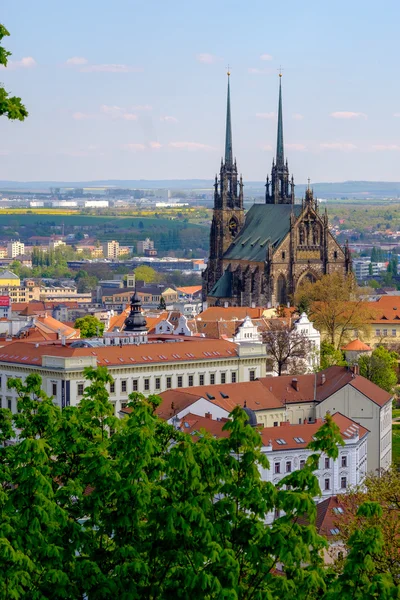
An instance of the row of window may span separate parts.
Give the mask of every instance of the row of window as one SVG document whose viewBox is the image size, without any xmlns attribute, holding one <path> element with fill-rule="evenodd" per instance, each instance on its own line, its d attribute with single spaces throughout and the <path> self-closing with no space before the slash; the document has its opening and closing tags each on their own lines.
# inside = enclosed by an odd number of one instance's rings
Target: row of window
<svg viewBox="0 0 400 600">
<path fill-rule="evenodd" d="M 124 394 L 132 392 L 139 391 L 139 379 L 132 379 L 132 386 L 130 391 L 129 388 L 128 380 L 120 380 L 120 393 Z M 189 388 L 195 386 L 195 375 L 189 374 L 187 377 L 186 384 Z M 178 375 L 176 379 L 176 387 L 180 388 L 184 386 L 184 375 Z M 161 390 L 161 377 L 154 377 L 154 390 Z M 143 391 L 150 391 L 150 378 L 143 378 Z M 78 396 L 83 396 L 85 384 L 81 382 L 77 384 L 77 392 Z M 165 389 L 172 389 L 172 376 L 167 376 L 165 380 Z M 197 385 L 201 386 L 205 385 L 205 374 L 199 374 L 198 377 Z M 209 384 L 213 385 L 217 383 L 215 373 L 209 373 Z M 220 375 L 220 383 L 223 384 L 227 383 L 227 373 L 223 372 Z M 117 386 L 116 382 L 110 383 L 110 393 L 115 394 L 117 390 Z M 231 372 L 230 380 L 232 384 L 237 382 L 237 372 Z M 255 381 L 255 371 L 250 371 L 249 377 L 251 381 Z M 53 384 L 53 396 L 57 393 L 56 387 L 54 388 L 58 384 Z"/>
<path fill-rule="evenodd" d="M 281 463 L 282 462 L 278 461 L 274 463 L 274 474 L 281 474 Z M 285 462 L 285 472 L 288 473 L 292 472 L 292 462 L 293 461 L 289 460 Z M 327 457 L 324 460 L 324 468 L 328 470 L 331 466 L 331 459 Z M 347 467 L 348 463 L 347 456 L 341 456 L 341 467 Z M 302 469 L 305 467 L 305 459 L 301 459 L 299 468 Z"/>
<path fill-rule="evenodd" d="M 388 334 L 388 329 L 376 329 L 375 332 L 375 336 L 378 337 L 382 337 L 380 336 L 387 337 L 388 337 L 389 333 Z M 391 332 L 391 337 L 396 337 L 397 335 L 397 331 L 396 329 L 392 329 Z"/>
</svg>

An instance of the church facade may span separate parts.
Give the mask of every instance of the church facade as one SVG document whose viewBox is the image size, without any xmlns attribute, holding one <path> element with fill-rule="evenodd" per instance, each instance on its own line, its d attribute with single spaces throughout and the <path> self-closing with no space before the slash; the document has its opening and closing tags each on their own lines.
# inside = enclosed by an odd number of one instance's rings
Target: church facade
<svg viewBox="0 0 400 600">
<path fill-rule="evenodd" d="M 228 85 L 226 127 L 225 158 L 221 163 L 219 178 L 215 177 L 214 192 L 214 206 L 210 237 L 210 250 L 208 264 L 203 276 L 203 296 L 209 305 L 248 306 L 271 306 L 288 303 L 297 288 L 305 279 L 316 281 L 321 275 L 338 271 L 344 274 L 351 272 L 351 259 L 348 247 L 342 248 L 329 230 L 327 211 L 322 214 L 309 186 L 300 204 L 295 204 L 295 190 L 294 177 L 290 177 L 288 164 L 284 154 L 281 74 L 279 88 L 277 146 L 276 155 L 272 165 L 271 177 L 267 176 L 265 204 L 254 204 L 245 215 L 243 203 L 243 183 L 233 156 L 229 72 Z"/>
</svg>

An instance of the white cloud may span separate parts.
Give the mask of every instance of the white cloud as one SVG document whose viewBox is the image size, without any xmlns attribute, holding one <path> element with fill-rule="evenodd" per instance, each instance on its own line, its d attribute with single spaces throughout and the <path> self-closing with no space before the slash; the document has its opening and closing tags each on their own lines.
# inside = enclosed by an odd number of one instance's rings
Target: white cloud
<svg viewBox="0 0 400 600">
<path fill-rule="evenodd" d="M 200 53 L 196 55 L 196 60 L 201 63 L 208 64 L 212 64 L 220 60 L 218 57 L 212 54 L 208 53 Z"/>
<path fill-rule="evenodd" d="M 360 112 L 342 111 L 338 111 L 330 114 L 330 116 L 336 119 L 348 119 L 367 118 L 367 114 Z"/>
<path fill-rule="evenodd" d="M 146 148 L 147 147 L 143 144 L 137 143 L 127 143 L 122 146 L 123 149 L 131 151 L 144 151 Z"/>
<path fill-rule="evenodd" d="M 268 112 L 270 113 L 256 113 L 256 118 L 263 119 L 273 119 L 276 117 L 276 113 L 272 112 Z"/>
<path fill-rule="evenodd" d="M 210 151 L 208 150 L 213 150 L 215 149 L 211 146 L 204 144 L 193 142 L 171 142 L 170 141 L 169 146 L 176 149 L 195 150 L 203 150 Z"/>
<path fill-rule="evenodd" d="M 262 145 L 260 146 L 263 151 L 272 151 L 273 149 L 272 145 L 268 145 L 269 144 L 265 145 Z"/>
<path fill-rule="evenodd" d="M 262 54 L 260 57 L 261 60 L 266 61 L 271 61 L 272 59 L 272 55 L 268 54 Z"/>
<path fill-rule="evenodd" d="M 82 72 L 102 72 L 117 73 L 121 73 L 142 72 L 144 68 L 123 64 L 89 64 L 79 69 L 81 73 Z"/>
<path fill-rule="evenodd" d="M 158 142 L 150 142 L 149 144 L 150 148 L 154 149 L 158 149 L 162 147 L 162 144 Z"/>
<path fill-rule="evenodd" d="M 378 144 L 376 145 L 372 145 L 372 149 L 378 151 L 399 151 L 400 149 L 400 145 L 396 144 Z"/>
<path fill-rule="evenodd" d="M 125 108 L 119 107 L 120 106 L 101 105 L 100 109 L 101 113 L 105 114 L 113 119 L 120 119 L 132 121 L 138 118 L 136 114 L 128 112 Z"/>
<path fill-rule="evenodd" d="M 294 120 L 303 120 L 304 118 L 305 117 L 301 114 L 299 113 L 295 113 L 291 115 Z"/>
<path fill-rule="evenodd" d="M 23 57 L 21 60 L 17 61 L 9 61 L 7 67 L 0 65 L 1 69 L 6 69 L 12 70 L 20 68 L 33 68 L 37 66 L 37 63 L 33 57 Z"/>
<path fill-rule="evenodd" d="M 138 105 L 130 107 L 131 110 L 136 111 L 150 111 L 152 110 L 152 106 L 150 105 Z"/>
<path fill-rule="evenodd" d="M 286 148 L 292 150 L 298 151 L 302 151 L 306 150 L 306 146 L 304 144 L 294 143 L 288 143 L 290 144 L 286 144 Z"/>
<path fill-rule="evenodd" d="M 76 57 L 72 57 L 66 60 L 65 65 L 70 66 L 85 65 L 89 62 L 88 61 L 87 59 L 83 57 L 79 57 L 75 56 Z"/>
<path fill-rule="evenodd" d="M 321 143 L 320 146 L 321 149 L 342 151 L 346 152 L 351 151 L 357 149 L 357 146 L 352 143 L 347 143 L 333 142 L 331 143 Z"/>
<path fill-rule="evenodd" d="M 394 113 L 394 115 L 393 116 L 397 118 L 399 118 L 400 117 L 400 113 Z"/>
<path fill-rule="evenodd" d="M 161 118 L 160 116 L 160 121 L 172 123 L 177 123 L 178 121 L 178 119 L 172 116 L 162 116 Z"/>
</svg>

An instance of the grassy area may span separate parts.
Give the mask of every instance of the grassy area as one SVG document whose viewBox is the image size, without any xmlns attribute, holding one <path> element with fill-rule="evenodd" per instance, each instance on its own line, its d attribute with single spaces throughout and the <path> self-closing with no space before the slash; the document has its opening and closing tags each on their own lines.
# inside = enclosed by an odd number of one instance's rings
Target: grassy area
<svg viewBox="0 0 400 600">
<path fill-rule="evenodd" d="M 400 423 L 399 425 L 395 424 L 397 425 L 393 425 L 392 446 L 392 459 L 394 464 L 399 468 L 400 468 Z"/>
<path fill-rule="evenodd" d="M 392 413 L 392 418 L 395 419 L 400 419 L 400 408 L 393 408 Z"/>
</svg>

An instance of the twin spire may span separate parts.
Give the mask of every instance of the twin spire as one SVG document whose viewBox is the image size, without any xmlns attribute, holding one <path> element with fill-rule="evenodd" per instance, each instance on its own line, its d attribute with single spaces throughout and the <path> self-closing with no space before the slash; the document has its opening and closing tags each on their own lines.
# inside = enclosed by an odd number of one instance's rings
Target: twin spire
<svg viewBox="0 0 400 600">
<path fill-rule="evenodd" d="M 282 97 L 282 88 L 281 84 L 282 74 L 280 71 L 279 76 L 279 90 L 278 113 L 277 140 L 276 155 L 276 167 L 281 168 L 285 167 L 284 156 L 283 124 Z M 230 95 L 230 71 L 228 70 L 227 74 L 228 78 L 227 85 L 227 100 L 226 123 L 225 150 L 225 166 L 233 166 L 233 155 L 232 132 L 231 112 Z"/>
<path fill-rule="evenodd" d="M 227 76 L 228 74 L 227 93 L 227 103 L 226 126 L 225 153 L 225 166 L 233 166 L 233 158 L 232 135 L 231 117 L 230 98 L 230 73 L 228 70 Z"/>
</svg>

